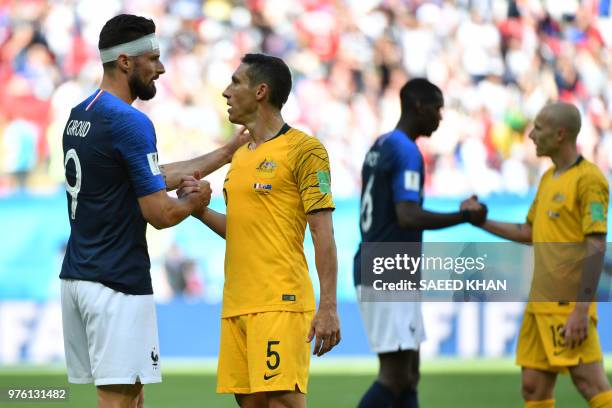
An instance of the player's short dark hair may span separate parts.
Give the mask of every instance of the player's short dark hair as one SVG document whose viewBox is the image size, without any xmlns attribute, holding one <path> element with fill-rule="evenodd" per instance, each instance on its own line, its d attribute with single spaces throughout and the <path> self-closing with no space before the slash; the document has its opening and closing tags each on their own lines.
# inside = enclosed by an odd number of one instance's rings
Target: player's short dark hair
<svg viewBox="0 0 612 408">
<path fill-rule="evenodd" d="M 155 32 L 156 28 L 155 23 L 150 19 L 139 16 L 127 14 L 121 14 L 112 18 L 106 22 L 101 31 L 99 36 L 98 49 L 101 50 L 124 43 L 132 41 Z M 103 64 L 104 70 L 115 67 L 115 61 L 111 61 Z"/>
<path fill-rule="evenodd" d="M 269 88 L 269 93 L 268 102 L 273 106 L 279 109 L 286 103 L 291 90 L 292 84 L 291 73 L 285 62 L 279 58 L 262 54 L 246 54 L 241 61 L 249 66 L 246 73 L 252 86 L 262 83 L 266 83 Z"/>
<path fill-rule="evenodd" d="M 435 104 L 443 101 L 443 95 L 441 90 L 434 84 L 424 78 L 415 78 L 408 81 L 400 90 L 400 97 L 402 113 L 414 112 L 419 104 L 423 105 L 428 104 Z"/>
</svg>

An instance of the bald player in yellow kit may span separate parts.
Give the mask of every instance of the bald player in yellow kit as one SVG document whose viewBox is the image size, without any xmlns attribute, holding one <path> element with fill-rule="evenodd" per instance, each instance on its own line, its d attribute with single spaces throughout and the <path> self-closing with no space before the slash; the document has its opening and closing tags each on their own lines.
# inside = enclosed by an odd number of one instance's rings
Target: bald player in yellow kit
<svg viewBox="0 0 612 408">
<path fill-rule="evenodd" d="M 234 394 L 240 407 L 305 407 L 310 357 L 310 341 L 315 338 L 314 354 L 321 356 L 340 342 L 340 330 L 336 307 L 337 261 L 331 215 L 334 205 L 331 194 L 329 160 L 326 150 L 317 139 L 287 125 L 280 114 L 280 109 L 287 99 L 291 88 L 290 70 L 281 59 L 260 54 L 246 54 L 223 94 L 229 106 L 229 120 L 248 129 L 252 141 L 238 149 L 234 155 L 224 183 L 223 192 L 228 215 L 209 210 L 193 214 L 226 240 L 225 270 L 217 392 Z M 304 234 L 307 222 L 311 230 L 320 285 L 320 304 L 316 314 L 314 294 L 303 249 Z M 189 191 L 189 183 L 183 183 L 179 195 Z"/>
<path fill-rule="evenodd" d="M 589 408 L 612 408 L 612 392 L 603 367 L 603 357 L 596 327 L 597 323 L 596 304 L 592 302 L 595 279 L 585 286 L 590 274 L 598 277 L 605 251 L 609 197 L 608 183 L 598 168 L 577 153 L 576 140 L 581 124 L 580 113 L 572 104 L 554 103 L 544 107 L 537 116 L 530 137 L 535 142 L 537 155 L 550 157 L 555 165 L 543 175 L 525 223 L 515 224 L 488 220 L 479 227 L 489 232 L 510 240 L 534 244 L 535 257 L 534 274 L 529 301 L 526 308 L 517 346 L 517 364 L 522 367 L 522 392 L 526 408 L 551 408 L 555 407 L 554 390 L 557 374 L 569 372 L 576 388 L 589 404 Z M 577 302 L 544 301 L 551 298 L 561 299 L 586 300 Z M 575 260 L 591 259 L 584 269 L 582 263 Z"/>
</svg>

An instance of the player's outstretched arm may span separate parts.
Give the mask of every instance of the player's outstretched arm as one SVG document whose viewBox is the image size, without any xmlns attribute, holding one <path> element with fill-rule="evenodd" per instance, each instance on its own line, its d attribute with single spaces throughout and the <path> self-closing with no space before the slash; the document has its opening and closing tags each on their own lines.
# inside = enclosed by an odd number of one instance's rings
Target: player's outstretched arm
<svg viewBox="0 0 612 408">
<path fill-rule="evenodd" d="M 478 226 L 480 228 L 492 234 L 508 240 L 524 243 L 532 243 L 532 226 L 528 223 L 510 223 L 491 220 L 487 220 L 482 224 Z"/>
<path fill-rule="evenodd" d="M 225 239 L 226 235 L 226 215 L 222 213 L 217 212 L 207 207 L 203 207 L 200 212 L 195 212 L 193 215 L 218 235 Z"/>
<path fill-rule="evenodd" d="M 307 215 L 308 222 L 312 237 L 315 253 L 315 261 L 320 284 L 320 300 L 318 309 L 312 322 L 310 331 L 307 340 L 309 342 L 316 338 L 313 354 L 320 356 L 326 353 L 339 343 L 341 339 L 339 319 L 337 313 L 336 291 L 337 285 L 337 255 L 335 242 L 333 234 L 332 210 L 321 210 Z"/>
<path fill-rule="evenodd" d="M 532 243 L 532 229 L 531 224 L 527 223 L 520 224 L 495 221 L 486 219 L 479 223 L 472 223 L 476 226 L 494 235 L 513 241 L 525 243 Z M 485 205 L 479 202 L 477 196 L 473 195 L 473 196 L 465 200 L 461 204 L 460 209 L 463 211 L 467 210 L 470 211 L 476 210 Z"/>
<path fill-rule="evenodd" d="M 486 219 L 487 210 L 484 206 L 478 209 L 461 211 L 453 213 L 440 213 L 424 210 L 417 202 L 407 201 L 396 202 L 395 210 L 398 221 L 401 228 L 414 229 L 439 229 L 454 226 L 462 223 L 469 222 L 478 224 Z"/>
<path fill-rule="evenodd" d="M 157 229 L 167 228 L 176 225 L 198 209 L 207 206 L 210 201 L 211 191 L 208 182 L 204 181 L 199 181 L 199 187 L 189 194 L 177 199 L 168 196 L 165 190 L 160 190 L 154 193 L 139 198 L 138 200 L 141 211 L 145 220 Z"/>
<path fill-rule="evenodd" d="M 226 164 L 230 162 L 235 151 L 241 146 L 248 141 L 250 136 L 243 126 L 235 134 L 231 141 L 225 145 L 211 152 L 189 160 L 182 161 L 161 165 L 160 168 L 165 180 L 167 190 L 173 190 L 179 187 L 182 177 L 186 175 L 190 175 L 199 174 L 199 178 L 204 177 Z"/>
</svg>

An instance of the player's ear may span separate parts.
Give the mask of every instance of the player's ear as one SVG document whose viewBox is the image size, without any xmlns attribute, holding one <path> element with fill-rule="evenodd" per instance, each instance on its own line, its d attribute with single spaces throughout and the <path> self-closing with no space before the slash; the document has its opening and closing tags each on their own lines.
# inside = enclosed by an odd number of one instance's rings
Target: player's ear
<svg viewBox="0 0 612 408">
<path fill-rule="evenodd" d="M 258 101 L 262 101 L 263 100 L 267 97 L 269 91 L 269 87 L 267 83 L 262 83 L 258 85 L 257 84 L 255 96 Z"/>
<path fill-rule="evenodd" d="M 423 109 L 423 104 L 420 100 L 416 99 L 414 102 L 414 108 L 416 113 L 418 114 L 422 113 Z"/>
<path fill-rule="evenodd" d="M 116 64 L 117 68 L 119 69 L 123 72 L 128 72 L 130 68 L 132 63 L 131 59 L 127 56 L 123 54 L 120 54 L 117 59 Z"/>
<path fill-rule="evenodd" d="M 558 143 L 562 143 L 567 139 L 568 135 L 567 129 L 566 129 L 562 127 L 558 127 L 556 130 L 556 139 Z"/>
</svg>

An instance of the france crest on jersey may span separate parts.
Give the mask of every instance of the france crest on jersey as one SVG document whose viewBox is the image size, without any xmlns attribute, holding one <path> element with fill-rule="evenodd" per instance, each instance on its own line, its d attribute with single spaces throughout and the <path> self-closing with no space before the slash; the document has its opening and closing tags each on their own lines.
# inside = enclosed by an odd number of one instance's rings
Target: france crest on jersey
<svg viewBox="0 0 612 408">
<path fill-rule="evenodd" d="M 362 242 L 422 242 L 422 230 L 400 228 L 396 215 L 395 208 L 396 203 L 404 201 L 413 201 L 422 206 L 423 200 L 424 172 L 423 158 L 416 144 L 401 130 L 396 129 L 379 137 L 367 153 L 362 168 L 362 181 L 360 223 L 361 238 Z M 354 260 L 354 277 L 356 286 L 361 282 L 360 269 L 361 258 L 359 249 Z"/>
<path fill-rule="evenodd" d="M 63 134 L 63 144 L 68 214 L 71 231 L 59 278 L 95 281 L 121 292 L 131 294 L 152 294 L 150 263 L 145 236 L 146 224 L 139 207 L 138 198 L 165 189 L 165 184 L 158 165 L 155 131 L 148 117 L 122 100 L 103 90 L 98 90 L 72 110 Z"/>
</svg>

